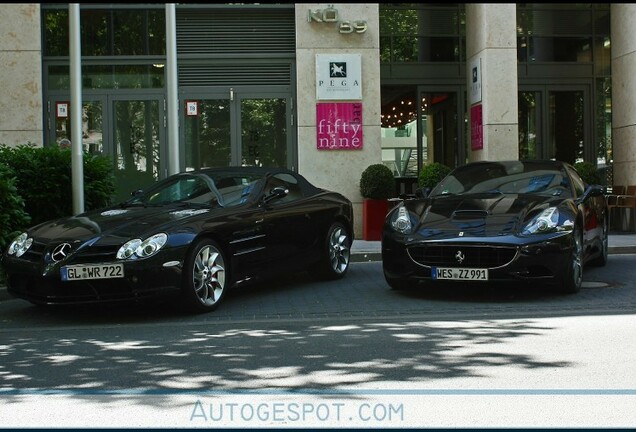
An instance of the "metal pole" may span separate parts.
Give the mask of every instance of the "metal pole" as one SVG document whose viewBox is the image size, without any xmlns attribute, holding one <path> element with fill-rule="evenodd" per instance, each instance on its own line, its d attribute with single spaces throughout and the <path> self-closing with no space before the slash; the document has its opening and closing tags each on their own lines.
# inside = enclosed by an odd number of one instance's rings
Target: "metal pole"
<svg viewBox="0 0 636 432">
<path fill-rule="evenodd" d="M 166 68 L 167 106 L 168 148 L 168 171 L 170 175 L 178 173 L 180 170 L 179 151 L 178 110 L 178 87 L 177 64 L 176 31 L 176 11 L 175 4 L 166 4 Z"/>
<path fill-rule="evenodd" d="M 79 4 L 69 4 L 69 30 L 70 73 L 71 101 L 70 105 L 71 117 L 71 155 L 73 212 L 76 215 L 84 212 L 84 177 L 83 173 L 82 112 L 81 40 L 80 33 L 80 11 Z"/>
</svg>

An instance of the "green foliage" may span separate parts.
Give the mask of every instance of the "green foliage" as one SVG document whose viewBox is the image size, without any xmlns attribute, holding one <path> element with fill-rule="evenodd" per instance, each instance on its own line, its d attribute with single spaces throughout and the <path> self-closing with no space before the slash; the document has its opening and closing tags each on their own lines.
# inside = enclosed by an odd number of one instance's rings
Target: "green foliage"
<svg viewBox="0 0 636 432">
<path fill-rule="evenodd" d="M 432 188 L 438 184 L 443 178 L 451 172 L 451 168 L 443 164 L 436 162 L 424 165 L 421 170 L 418 177 L 418 183 L 419 187 L 428 187 Z"/>
<path fill-rule="evenodd" d="M 3 251 L 13 239 L 16 236 L 30 224 L 30 217 L 24 210 L 25 204 L 16 187 L 16 181 L 15 176 L 11 169 L 3 163 L 0 163 L 0 251 Z"/>
<path fill-rule="evenodd" d="M 362 172 L 360 182 L 360 192 L 363 197 L 369 199 L 379 199 L 377 200 L 387 199 L 395 195 L 396 188 L 395 185 L 395 179 L 391 170 L 385 164 L 373 164 L 369 166 Z"/>
<path fill-rule="evenodd" d="M 72 215 L 72 182 L 71 151 L 67 149 L 61 149 L 57 146 L 37 147 L 32 144 L 27 144 L 14 147 L 0 146 L 0 162 L 10 167 L 15 175 L 17 190 L 24 200 L 26 212 L 30 215 L 33 225 L 49 220 Z M 84 153 L 84 197 L 86 210 L 96 209 L 109 204 L 114 191 L 114 184 L 113 169 L 109 160 L 102 156 L 92 155 Z"/>
<path fill-rule="evenodd" d="M 83 157 L 84 161 L 83 172 L 84 170 L 84 197 L 86 210 L 98 209 L 110 205 L 115 191 L 115 185 L 114 168 L 111 162 L 107 157 L 99 155 L 85 153 Z"/>
<path fill-rule="evenodd" d="M 574 167 L 585 183 L 592 185 L 600 185 L 604 184 L 602 174 L 593 163 L 589 162 L 579 162 L 575 164 L 574 163 Z"/>
</svg>

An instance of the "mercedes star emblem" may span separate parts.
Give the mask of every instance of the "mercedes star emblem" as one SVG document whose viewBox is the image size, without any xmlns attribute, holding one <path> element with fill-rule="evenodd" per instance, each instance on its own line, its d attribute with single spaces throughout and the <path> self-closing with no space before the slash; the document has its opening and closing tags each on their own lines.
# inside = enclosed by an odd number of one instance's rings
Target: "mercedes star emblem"
<svg viewBox="0 0 636 432">
<path fill-rule="evenodd" d="M 70 252 L 72 248 L 71 244 L 67 243 L 63 243 L 59 245 L 52 251 L 51 257 L 53 261 L 58 262 L 66 258 L 67 256 Z"/>
</svg>

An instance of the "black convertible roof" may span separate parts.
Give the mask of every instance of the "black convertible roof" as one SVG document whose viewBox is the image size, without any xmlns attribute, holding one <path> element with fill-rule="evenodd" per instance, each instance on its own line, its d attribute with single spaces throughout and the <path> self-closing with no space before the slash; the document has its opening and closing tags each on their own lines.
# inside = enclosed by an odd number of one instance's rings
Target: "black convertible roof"
<svg viewBox="0 0 636 432">
<path fill-rule="evenodd" d="M 210 176 L 232 174 L 253 174 L 265 177 L 280 174 L 285 174 L 293 176 L 298 182 L 298 184 L 305 196 L 311 196 L 323 190 L 312 184 L 300 174 L 285 168 L 273 167 L 236 166 L 226 167 L 204 168 L 198 170 L 181 173 L 182 174 L 194 174 L 198 173 L 205 174 Z"/>
</svg>

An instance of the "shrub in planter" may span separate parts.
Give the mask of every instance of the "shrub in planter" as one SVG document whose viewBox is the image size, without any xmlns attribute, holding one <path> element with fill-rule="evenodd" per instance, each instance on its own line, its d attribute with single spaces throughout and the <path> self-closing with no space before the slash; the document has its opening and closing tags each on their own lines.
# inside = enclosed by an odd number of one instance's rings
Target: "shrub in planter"
<svg viewBox="0 0 636 432">
<path fill-rule="evenodd" d="M 436 162 L 424 165 L 421 170 L 418 177 L 418 186 L 421 188 L 432 188 L 436 186 L 443 178 L 451 172 L 451 168 L 443 164 Z"/>
<path fill-rule="evenodd" d="M 395 180 L 392 171 L 386 166 L 382 164 L 374 164 L 367 167 L 362 173 L 360 180 L 360 191 L 363 198 L 363 240 L 380 240 L 384 224 L 384 220 L 388 211 L 388 199 L 395 196 Z"/>
<path fill-rule="evenodd" d="M 603 177 L 601 173 L 593 163 L 589 162 L 577 162 L 573 166 L 586 184 L 591 185 L 604 185 Z"/>
<path fill-rule="evenodd" d="M 360 191 L 362 196 L 368 199 L 385 200 L 395 195 L 395 179 L 391 170 L 385 164 L 374 164 L 369 166 L 362 172 L 360 180 Z"/>
</svg>

